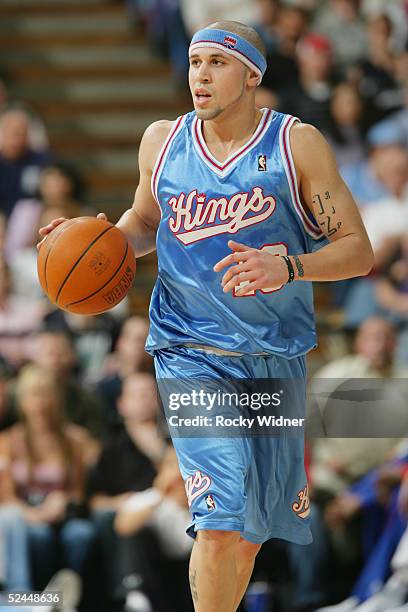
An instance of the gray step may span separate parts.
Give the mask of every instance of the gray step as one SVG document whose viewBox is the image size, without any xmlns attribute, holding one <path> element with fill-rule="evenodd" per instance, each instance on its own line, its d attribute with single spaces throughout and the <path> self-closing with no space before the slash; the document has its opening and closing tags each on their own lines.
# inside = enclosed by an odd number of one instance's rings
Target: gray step
<svg viewBox="0 0 408 612">
<path fill-rule="evenodd" d="M 134 135 L 140 137 L 148 125 L 160 118 L 157 113 L 150 113 L 148 110 L 144 113 L 112 113 L 108 115 L 97 113 L 76 115 L 59 120 L 47 121 L 47 127 L 50 133 L 57 135 L 68 132 L 73 135 L 77 132 L 81 133 L 83 137 L 90 136 L 94 138 L 108 138 L 106 137 L 119 138 L 125 136 Z"/>
<path fill-rule="evenodd" d="M 106 32 L 113 33 L 127 33 L 129 30 L 129 25 L 125 14 L 109 16 L 95 14 L 91 19 L 80 16 L 52 16 L 4 18 L 0 19 L 0 32 L 21 34 L 35 36 L 39 36 L 50 33 L 54 34 L 59 33 L 82 34 L 95 32 L 102 33 Z"/>
<path fill-rule="evenodd" d="M 44 6 L 49 5 L 54 9 L 59 0 L 41 0 L 39 3 L 39 0 L 1 0 L 1 7 L 17 7 L 22 9 L 25 8 L 29 8 L 36 5 L 40 3 L 40 4 Z M 63 5 L 71 5 L 74 7 L 80 5 L 102 5 L 106 4 L 106 0 L 64 0 Z"/>
<path fill-rule="evenodd" d="M 135 43 L 125 47 L 105 47 L 99 46 L 86 48 L 57 48 L 46 50 L 39 50 L 34 49 L 28 53 L 19 49 L 10 50 L 5 54 L 0 54 L 0 64 L 10 69 L 14 67 L 27 66 L 42 63 L 46 65 L 58 67 L 77 67 L 97 65 L 114 66 L 130 66 L 145 63 L 152 61 L 150 53 L 146 45 Z"/>
<path fill-rule="evenodd" d="M 103 14 L 107 15 L 122 14 L 126 13 L 125 3 L 113 2 L 102 0 L 83 0 L 76 1 L 70 0 L 20 0 L 9 2 L 2 0 L 0 3 L 0 14 L 6 17 L 23 16 L 29 12 L 30 16 L 42 14 L 46 16 L 67 14 L 76 15 L 87 15 Z"/>
<path fill-rule="evenodd" d="M 13 97 L 33 102 L 51 98 L 80 101 L 89 101 L 101 98 L 107 101 L 130 100 L 148 100 L 153 97 L 165 98 L 174 96 L 174 85 L 171 79 L 162 78 L 161 80 L 141 78 L 133 80 L 119 81 L 100 80 L 89 82 L 85 81 L 65 82 L 56 82 L 44 84 L 36 83 L 29 84 L 17 83 L 12 88 Z"/>
<path fill-rule="evenodd" d="M 106 212 L 109 219 L 118 218 L 126 209 L 130 207 L 133 201 L 133 193 L 127 196 L 123 193 L 112 190 L 108 190 L 101 194 L 93 193 L 87 198 L 87 204 L 91 205 L 99 212 Z"/>
<path fill-rule="evenodd" d="M 112 173 L 116 172 L 121 173 L 135 173 L 135 182 L 137 179 L 138 157 L 138 149 L 135 145 L 134 147 L 119 151 L 111 150 L 100 151 L 91 155 L 87 154 L 64 155 L 65 158 L 80 169 L 85 167 L 91 170 L 100 170 Z"/>
</svg>

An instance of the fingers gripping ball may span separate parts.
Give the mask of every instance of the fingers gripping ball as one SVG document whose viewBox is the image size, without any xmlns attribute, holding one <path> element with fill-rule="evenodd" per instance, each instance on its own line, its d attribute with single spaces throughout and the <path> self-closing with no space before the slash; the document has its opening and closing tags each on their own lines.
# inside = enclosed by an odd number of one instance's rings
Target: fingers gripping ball
<svg viewBox="0 0 408 612">
<path fill-rule="evenodd" d="M 125 297 L 133 283 L 136 267 L 136 263 L 133 251 L 124 233 L 107 221 L 91 217 L 78 217 L 64 222 L 50 233 L 40 247 L 37 265 L 39 280 L 44 291 L 52 302 L 62 309 L 79 314 L 97 314 L 111 309 Z"/>
</svg>

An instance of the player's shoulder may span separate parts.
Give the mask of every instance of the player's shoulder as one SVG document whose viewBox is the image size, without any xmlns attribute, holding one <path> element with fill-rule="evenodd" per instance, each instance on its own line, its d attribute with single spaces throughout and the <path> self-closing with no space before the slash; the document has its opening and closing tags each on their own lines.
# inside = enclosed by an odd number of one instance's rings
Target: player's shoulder
<svg viewBox="0 0 408 612">
<path fill-rule="evenodd" d="M 290 132 L 291 146 L 299 147 L 318 146 L 327 143 L 323 135 L 317 128 L 310 124 L 296 121 L 293 125 Z"/>
<path fill-rule="evenodd" d="M 296 167 L 300 168 L 305 167 L 321 166 L 322 162 L 331 165 L 334 160 L 332 151 L 328 143 L 322 133 L 315 126 L 305 123 L 297 122 L 293 124 L 290 133 L 290 143 L 293 157 Z"/>
<path fill-rule="evenodd" d="M 146 129 L 143 136 L 143 141 L 147 143 L 161 143 L 163 144 L 175 124 L 175 121 L 167 120 L 163 119 L 154 122 L 149 125 Z"/>
<path fill-rule="evenodd" d="M 176 121 L 166 120 L 158 120 L 149 125 L 146 129 L 141 140 L 139 152 L 140 166 L 150 170 L 152 169 L 159 154 L 173 128 L 175 125 Z"/>
</svg>

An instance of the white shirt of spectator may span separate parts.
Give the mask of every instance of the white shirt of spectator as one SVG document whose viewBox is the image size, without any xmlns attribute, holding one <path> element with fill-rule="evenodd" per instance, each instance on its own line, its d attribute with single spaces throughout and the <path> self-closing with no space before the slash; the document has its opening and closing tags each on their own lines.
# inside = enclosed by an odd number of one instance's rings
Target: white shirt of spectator
<svg viewBox="0 0 408 612">
<path fill-rule="evenodd" d="M 181 0 L 180 4 L 183 20 L 187 30 L 191 34 L 204 27 L 212 22 L 223 20 L 232 20 L 248 24 L 252 24 L 256 14 L 256 4 L 255 0 L 209 0 L 201 1 Z"/>
<path fill-rule="evenodd" d="M 163 551 L 173 558 L 183 558 L 190 553 L 193 543 L 193 539 L 187 535 L 186 530 L 190 521 L 190 514 L 188 510 L 181 507 L 174 501 L 170 498 L 163 498 L 160 492 L 153 487 L 142 492 L 135 493 L 128 498 L 121 507 L 120 512 L 133 512 L 141 510 L 157 503 L 161 500 L 161 503 L 155 508 L 146 524 L 155 530 L 161 544 Z"/>
<path fill-rule="evenodd" d="M 363 220 L 374 251 L 380 247 L 383 241 L 387 238 L 408 232 L 408 193 L 407 191 L 402 201 L 395 198 L 388 198 L 381 200 L 369 207 L 363 210 Z"/>
</svg>

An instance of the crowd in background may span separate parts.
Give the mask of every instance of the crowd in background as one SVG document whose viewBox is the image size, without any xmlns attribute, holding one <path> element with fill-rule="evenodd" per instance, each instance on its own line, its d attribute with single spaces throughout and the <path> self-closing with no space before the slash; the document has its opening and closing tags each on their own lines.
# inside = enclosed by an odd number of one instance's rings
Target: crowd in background
<svg viewBox="0 0 408 612">
<path fill-rule="evenodd" d="M 246 600 L 246 612 L 274 609 L 305 611 L 342 599 L 344 612 L 367 602 L 361 612 L 378 612 L 400 607 L 408 598 L 408 439 L 404 439 L 408 397 L 394 383 L 408 376 L 408 3 L 401 0 L 221 0 L 201 2 L 182 0 L 127 0 L 131 23 L 142 24 L 154 53 L 169 58 L 177 82 L 186 81 L 188 40 L 196 29 L 218 19 L 233 19 L 254 25 L 265 42 L 269 66 L 258 92 L 258 104 L 287 112 L 319 128 L 333 147 L 341 172 L 360 209 L 375 252 L 375 268 L 367 278 L 330 284 L 329 313 L 321 350 L 311 361 L 312 387 L 325 381 L 326 398 L 351 379 L 379 381 L 384 410 L 392 407 L 395 428 L 387 438 L 339 437 L 335 406 L 324 400 L 310 401 L 309 409 L 329 438 L 309 438 L 307 451 L 314 543 L 307 548 L 271 540 L 259 554 L 250 591 L 259 595 Z M 127 301 L 103 316 L 83 317 L 52 309 L 42 294 L 36 275 L 37 229 L 53 218 L 95 213 L 87 206 L 82 177 L 50 151 L 46 128 L 47 119 L 27 111 L 23 100 L 10 100 L 5 84 L 0 83 L 0 582 L 4 589 L 43 589 L 57 571 L 66 567 L 82 578 L 82 610 L 123 610 L 124 601 L 134 612 L 192 611 L 187 580 L 187 563 L 193 541 L 184 534 L 189 518 L 183 483 L 165 429 L 158 426 L 159 408 L 151 359 L 143 350 L 149 323 L 133 315 Z"/>
</svg>

